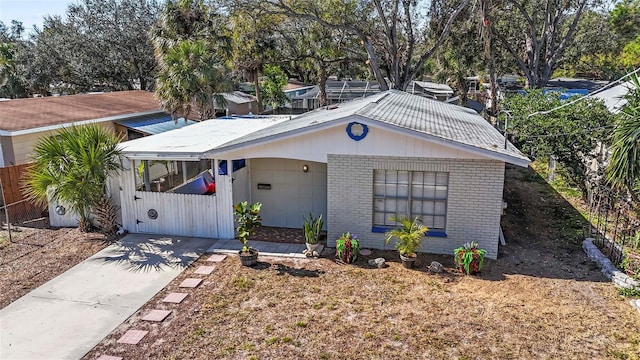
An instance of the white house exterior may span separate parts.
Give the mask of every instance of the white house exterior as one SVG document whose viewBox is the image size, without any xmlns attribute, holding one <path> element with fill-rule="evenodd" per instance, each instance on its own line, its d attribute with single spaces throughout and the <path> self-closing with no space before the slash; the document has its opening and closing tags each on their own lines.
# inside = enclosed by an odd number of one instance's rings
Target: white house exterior
<svg viewBox="0 0 640 360">
<path fill-rule="evenodd" d="M 464 242 L 477 240 L 491 258 L 496 258 L 501 214 L 505 162 L 526 167 L 530 160 L 509 143 L 505 149 L 503 136 L 472 110 L 398 91 L 390 90 L 373 96 L 313 111 L 294 118 L 266 118 L 231 120 L 212 120 L 169 132 L 124 143 L 123 153 L 130 165 L 120 178 L 122 215 L 125 228 L 130 231 L 229 238 L 233 237 L 232 204 L 244 200 L 263 203 L 262 217 L 264 226 L 300 228 L 307 213 L 325 214 L 330 247 L 341 233 L 349 231 L 358 235 L 364 247 L 384 249 L 393 247 L 384 243 L 384 232 L 395 224 L 388 219 L 393 215 L 419 216 L 430 229 L 423 243 L 422 252 L 449 253 Z M 245 159 L 244 167 L 228 175 L 216 175 L 216 195 L 189 195 L 155 192 L 148 175 L 146 181 L 147 191 L 142 191 L 141 179 L 136 186 L 136 172 L 141 161 L 162 160 L 169 162 L 188 160 L 211 166 L 214 175 L 223 160 L 230 164 L 233 159 Z"/>
</svg>

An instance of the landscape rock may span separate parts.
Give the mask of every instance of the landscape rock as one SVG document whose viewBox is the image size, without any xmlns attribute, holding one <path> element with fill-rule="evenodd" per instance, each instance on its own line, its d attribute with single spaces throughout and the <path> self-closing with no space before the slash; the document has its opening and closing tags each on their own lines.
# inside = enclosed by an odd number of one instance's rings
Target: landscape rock
<svg viewBox="0 0 640 360">
<path fill-rule="evenodd" d="M 441 263 L 434 261 L 428 267 L 431 272 L 437 273 L 441 273 L 443 270 L 443 266 Z"/>
<path fill-rule="evenodd" d="M 383 258 L 378 258 L 374 259 L 370 259 L 367 263 L 371 266 L 377 266 L 378 268 L 382 268 L 385 266 L 386 260 Z"/>
</svg>

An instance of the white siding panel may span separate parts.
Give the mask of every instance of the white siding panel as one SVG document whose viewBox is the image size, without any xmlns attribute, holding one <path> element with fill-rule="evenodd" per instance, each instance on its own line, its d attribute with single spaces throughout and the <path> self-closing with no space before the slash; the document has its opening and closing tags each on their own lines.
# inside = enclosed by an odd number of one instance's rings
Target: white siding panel
<svg viewBox="0 0 640 360">
<path fill-rule="evenodd" d="M 316 131 L 310 134 L 303 135 L 271 142 L 267 144 L 255 146 L 245 150 L 232 151 L 225 153 L 224 157 L 237 158 L 277 158 L 306 160 L 327 163 L 327 154 L 335 154 L 357 156 L 383 156 L 431 158 L 466 159 L 488 159 L 477 154 L 445 146 L 416 137 L 412 137 L 396 132 L 370 125 L 368 135 L 360 141 L 355 141 L 347 136 L 345 124 L 328 129 Z"/>
<path fill-rule="evenodd" d="M 75 212 L 71 211 L 69 205 L 62 204 L 66 209 L 66 213 L 63 215 L 58 215 L 55 211 L 56 206 L 60 203 L 53 201 L 49 201 L 48 205 L 49 217 L 49 222 L 52 227 L 78 227 L 79 216 Z"/>
<path fill-rule="evenodd" d="M 234 222 L 233 207 L 232 180 L 231 176 L 225 175 L 218 175 L 216 178 L 216 195 L 218 202 L 217 206 L 218 228 L 219 238 L 228 239 L 234 238 Z M 231 164 L 230 159 L 227 164 Z"/>
<path fill-rule="evenodd" d="M 147 192 L 135 192 L 137 199 L 135 204 L 137 209 L 137 232 L 146 233 L 214 238 L 218 237 L 216 206 L 216 196 Z M 158 214 L 157 219 L 149 219 L 148 212 L 152 209 L 156 210 Z"/>
</svg>

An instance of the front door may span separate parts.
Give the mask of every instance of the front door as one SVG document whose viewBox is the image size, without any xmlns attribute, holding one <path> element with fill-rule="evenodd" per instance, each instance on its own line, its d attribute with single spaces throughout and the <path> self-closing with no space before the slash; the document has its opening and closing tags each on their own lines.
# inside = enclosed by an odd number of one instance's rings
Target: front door
<svg viewBox="0 0 640 360">
<path fill-rule="evenodd" d="M 304 217 L 311 213 L 315 216 L 322 214 L 326 220 L 327 214 L 327 166 L 323 163 L 285 159 L 268 159 L 252 159 L 250 163 L 251 183 L 251 198 L 253 202 L 259 202 L 263 203 L 261 215 L 263 219 L 262 224 L 266 226 L 297 228 L 301 228 L 304 221 Z"/>
</svg>

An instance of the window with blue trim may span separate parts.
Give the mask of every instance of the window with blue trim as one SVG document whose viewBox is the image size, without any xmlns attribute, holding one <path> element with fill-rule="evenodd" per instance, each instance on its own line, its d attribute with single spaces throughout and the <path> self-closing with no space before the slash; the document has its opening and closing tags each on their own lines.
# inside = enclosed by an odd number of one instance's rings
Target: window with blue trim
<svg viewBox="0 0 640 360">
<path fill-rule="evenodd" d="M 440 172 L 410 171 L 389 170 L 374 170 L 374 191 L 373 227 L 392 227 L 398 224 L 390 219 L 395 216 L 408 215 L 412 218 L 417 216 L 431 231 L 444 231 L 446 227 L 448 188 L 449 173 Z"/>
</svg>

